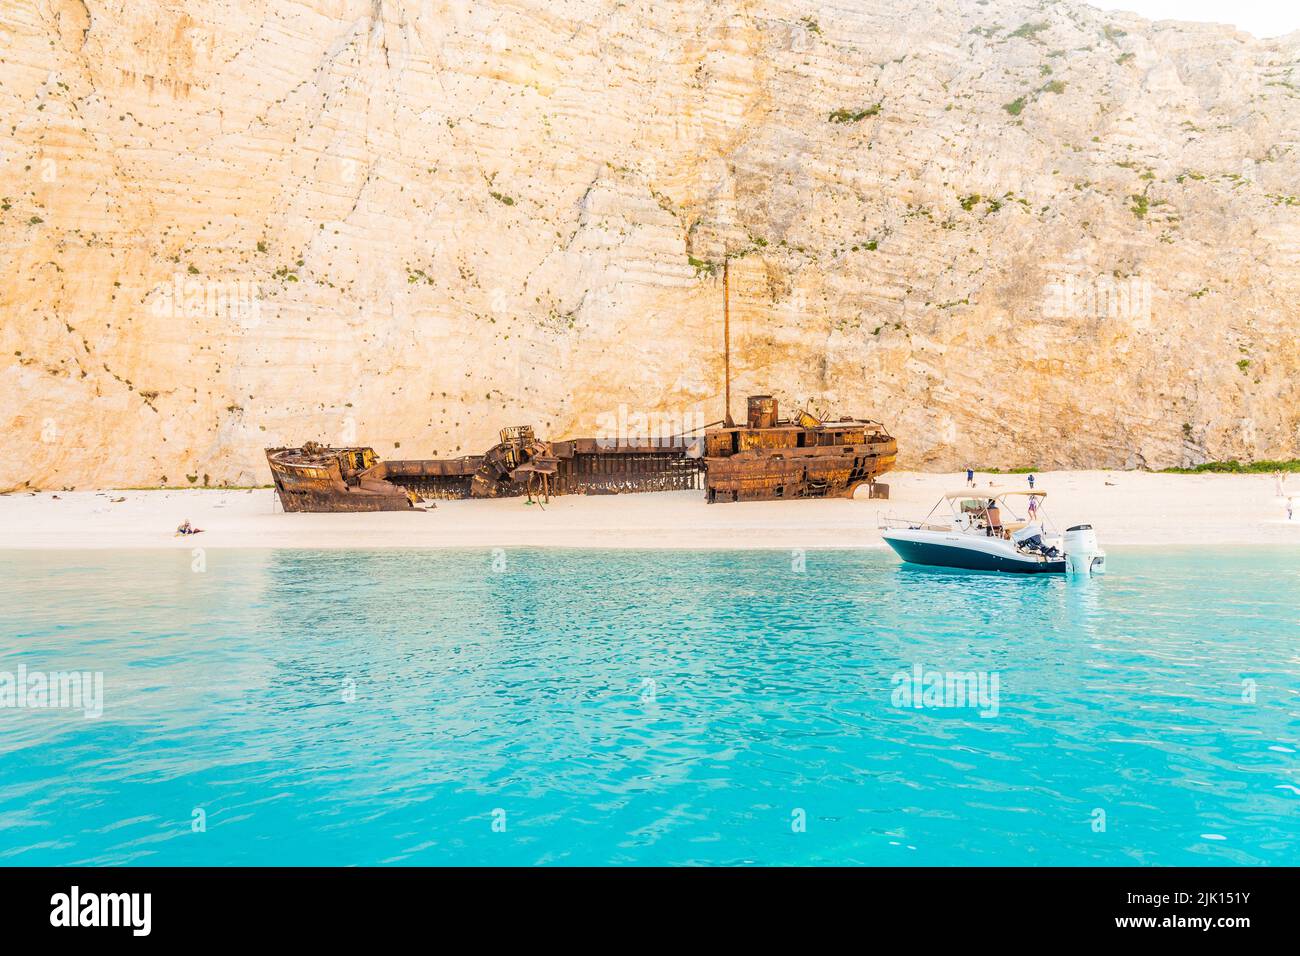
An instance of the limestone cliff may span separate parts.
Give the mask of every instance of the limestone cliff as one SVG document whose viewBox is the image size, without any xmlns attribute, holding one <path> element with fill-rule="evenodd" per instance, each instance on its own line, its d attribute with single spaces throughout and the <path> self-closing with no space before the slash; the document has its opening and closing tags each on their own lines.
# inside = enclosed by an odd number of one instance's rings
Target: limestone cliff
<svg viewBox="0 0 1300 956">
<path fill-rule="evenodd" d="M 1223 26 L 1148 22 L 1075 4 L 1010 0 L 735 0 L 462 0 L 0 0 L 0 415 L 5 439 L 0 488 L 267 482 L 262 447 L 311 439 L 367 442 L 390 458 L 480 452 L 501 425 L 530 422 L 548 437 L 592 433 L 616 409 L 721 418 L 721 258 L 731 256 L 735 413 L 746 391 L 885 420 L 900 440 L 900 465 L 1162 466 L 1207 459 L 1300 456 L 1300 35 L 1265 42 Z"/>
</svg>

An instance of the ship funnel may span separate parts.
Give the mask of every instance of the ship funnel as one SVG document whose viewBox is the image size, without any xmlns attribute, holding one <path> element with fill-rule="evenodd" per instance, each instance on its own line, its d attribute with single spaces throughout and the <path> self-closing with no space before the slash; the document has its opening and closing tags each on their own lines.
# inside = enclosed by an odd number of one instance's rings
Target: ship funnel
<svg viewBox="0 0 1300 956">
<path fill-rule="evenodd" d="M 776 425 L 778 417 L 778 404 L 776 399 L 769 395 L 748 396 L 748 428 L 753 429 L 771 428 Z"/>
</svg>

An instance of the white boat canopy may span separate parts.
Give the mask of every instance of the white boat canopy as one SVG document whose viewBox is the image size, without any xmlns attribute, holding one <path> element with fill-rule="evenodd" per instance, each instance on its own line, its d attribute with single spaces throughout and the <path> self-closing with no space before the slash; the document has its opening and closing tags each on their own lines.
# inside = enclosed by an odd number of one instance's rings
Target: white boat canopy
<svg viewBox="0 0 1300 956">
<path fill-rule="evenodd" d="M 1007 496 L 1034 496 L 1040 499 L 1045 498 L 1047 493 L 1043 491 L 1030 489 L 981 488 L 969 488 L 962 491 L 947 493 L 943 496 L 945 500 L 968 499 L 995 499 Z"/>
</svg>

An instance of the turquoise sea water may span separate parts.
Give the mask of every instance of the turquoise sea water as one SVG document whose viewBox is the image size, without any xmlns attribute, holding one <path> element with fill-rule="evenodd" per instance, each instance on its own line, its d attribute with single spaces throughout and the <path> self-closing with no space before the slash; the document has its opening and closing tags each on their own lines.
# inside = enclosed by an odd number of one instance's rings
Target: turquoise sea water
<svg viewBox="0 0 1300 956">
<path fill-rule="evenodd" d="M 0 683 L 5 672 L 102 671 L 103 715 L 93 720 L 71 709 L 0 708 L 0 864 L 1296 864 L 1300 851 L 1300 550 L 1111 551 L 1109 576 L 1091 580 L 956 573 L 901 566 L 888 551 L 808 552 L 802 573 L 789 552 L 208 552 L 202 571 L 188 552 L 4 554 L 0 560 Z M 914 669 L 997 677 L 996 708 L 908 707 L 897 695 Z"/>
</svg>

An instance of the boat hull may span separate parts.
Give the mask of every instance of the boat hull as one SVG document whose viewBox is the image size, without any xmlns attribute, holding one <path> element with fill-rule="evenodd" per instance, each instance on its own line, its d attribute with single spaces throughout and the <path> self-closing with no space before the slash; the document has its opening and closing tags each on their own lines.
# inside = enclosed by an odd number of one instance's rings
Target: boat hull
<svg viewBox="0 0 1300 956">
<path fill-rule="evenodd" d="M 968 570 L 1024 574 L 1065 573 L 1067 569 L 1065 558 L 1045 559 L 1035 555 L 1019 554 L 1010 543 L 1000 539 L 958 534 L 911 530 L 885 532 L 883 538 L 903 561 L 912 564 Z"/>
</svg>

